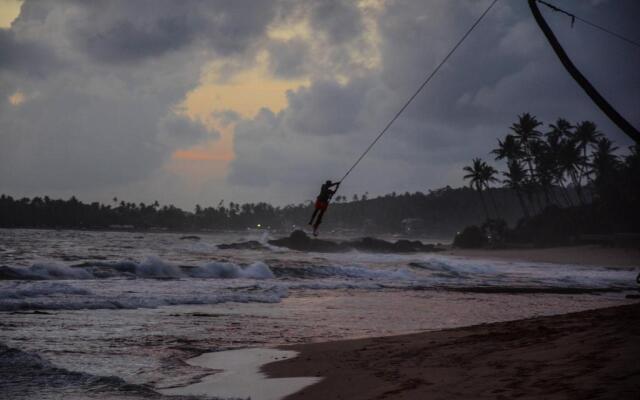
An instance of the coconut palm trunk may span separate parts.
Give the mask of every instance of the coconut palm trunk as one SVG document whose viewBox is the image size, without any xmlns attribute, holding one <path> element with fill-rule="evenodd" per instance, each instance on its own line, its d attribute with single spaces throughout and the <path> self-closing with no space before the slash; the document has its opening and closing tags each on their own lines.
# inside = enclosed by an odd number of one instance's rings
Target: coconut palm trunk
<svg viewBox="0 0 640 400">
<path fill-rule="evenodd" d="M 468 173 L 462 178 L 471 180 L 470 187 L 478 191 L 487 219 L 490 219 L 490 217 L 482 191 L 483 187 L 488 181 L 487 172 L 490 167 L 483 161 L 479 158 L 474 158 L 472 161 L 472 165 L 463 167 L 463 170 Z"/>
<path fill-rule="evenodd" d="M 491 191 L 490 187 L 486 186 L 485 187 L 486 191 L 489 195 L 493 208 L 494 209 L 496 218 L 500 219 L 501 218 L 494 195 L 493 194 Z"/>
<path fill-rule="evenodd" d="M 640 143 L 640 132 L 633 126 L 607 102 L 586 78 L 577 68 L 568 56 L 541 14 L 537 4 L 537 0 L 528 0 L 528 3 L 535 20 L 547 39 L 552 48 L 567 71 L 572 77 L 591 99 L 609 118 L 613 123 L 617 125 L 620 129 L 637 143 Z"/>
<path fill-rule="evenodd" d="M 570 175 L 572 181 L 576 189 L 577 196 L 581 206 L 585 206 L 585 202 L 582 195 L 581 184 L 580 180 L 578 178 L 577 172 L 571 172 Z"/>
<path fill-rule="evenodd" d="M 530 214 L 527 207 L 520 189 L 518 188 L 514 188 L 515 191 L 520 204 L 524 214 L 525 218 L 529 219 L 530 215 Z"/>
<path fill-rule="evenodd" d="M 561 188 L 561 192 L 567 204 L 567 206 L 572 207 L 575 205 L 571 199 L 570 195 L 566 186 L 561 179 L 559 182 Z"/>
<path fill-rule="evenodd" d="M 481 199 L 482 205 L 483 205 L 483 209 L 485 213 L 487 220 L 491 219 L 490 215 L 488 211 L 488 208 L 485 201 L 484 196 L 483 196 L 481 187 L 478 187 L 477 190 Z"/>
</svg>

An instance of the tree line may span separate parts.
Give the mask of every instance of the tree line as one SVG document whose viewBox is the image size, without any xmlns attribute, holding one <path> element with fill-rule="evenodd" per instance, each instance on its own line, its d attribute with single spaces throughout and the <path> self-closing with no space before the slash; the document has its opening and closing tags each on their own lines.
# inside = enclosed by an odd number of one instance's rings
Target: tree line
<svg viewBox="0 0 640 400">
<path fill-rule="evenodd" d="M 368 193 L 348 199 L 341 195 L 336 196 L 324 221 L 323 230 L 356 230 L 367 234 L 406 232 L 448 237 L 466 226 L 491 221 L 499 221 L 502 226 L 511 225 L 541 224 L 541 217 L 566 225 L 583 226 L 585 220 L 593 221 L 588 230 L 637 232 L 640 228 L 640 159 L 637 146 L 632 146 L 626 155 L 617 154 L 617 147 L 599 131 L 593 122 L 587 121 L 573 124 L 561 118 L 544 130 L 535 116 L 525 113 L 510 128 L 510 133 L 498 140 L 497 147 L 489 153 L 498 161 L 505 163 L 505 169 L 500 171 L 479 158 L 473 159 L 471 165 L 464 167 L 465 178 L 471 182 L 469 187 L 453 188 L 449 187 L 421 192 L 398 194 L 394 193 L 370 198 Z M 243 204 L 223 201 L 214 206 L 196 206 L 193 211 L 186 211 L 172 205 L 133 203 L 114 198 L 110 204 L 96 202 L 84 203 L 73 197 L 67 200 L 39 197 L 15 199 L 7 195 L 0 195 L 0 227 L 107 229 L 122 228 L 184 230 L 241 230 L 249 228 L 266 228 L 286 231 L 306 224 L 313 209 L 313 201 L 279 207 L 264 202 Z M 571 220 L 558 219 L 558 210 L 572 215 Z"/>
<path fill-rule="evenodd" d="M 466 173 L 464 177 L 478 194 L 487 219 L 501 219 L 500 211 L 492 197 L 491 187 L 497 185 L 513 190 L 518 200 L 524 221 L 543 213 L 550 207 L 569 209 L 583 209 L 586 217 L 593 220 L 590 229 L 604 231 L 637 231 L 640 226 L 640 217 L 637 207 L 640 202 L 640 157 L 637 144 L 630 147 L 626 155 L 617 154 L 618 147 L 598 130 L 596 124 L 590 121 L 584 121 L 573 124 L 562 117 L 543 130 L 543 123 L 530 113 L 523 113 L 510 127 L 510 132 L 497 141 L 497 147 L 489 153 L 498 161 L 504 161 L 506 169 L 501 172 L 480 158 L 474 158 L 471 164 L 462 168 Z"/>
<path fill-rule="evenodd" d="M 197 205 L 193 211 L 186 211 L 172 205 L 160 205 L 157 201 L 151 204 L 126 202 L 114 198 L 112 204 L 85 203 L 74 197 L 66 200 L 52 199 L 47 196 L 15 199 L 6 195 L 0 195 L 0 227 L 108 229 L 119 228 L 185 230 L 241 230 L 249 228 L 267 228 L 275 230 L 289 230 L 296 227 L 304 227 L 313 210 L 313 201 L 278 207 L 263 202 L 242 204 L 233 202 L 226 204 L 222 201 L 215 206 L 204 207 Z M 454 189 L 448 186 L 437 190 L 430 190 L 426 193 L 421 192 L 398 194 L 394 193 L 371 198 L 366 194 L 353 196 L 350 201 L 341 198 L 331 205 L 323 226 L 323 230 L 353 230 L 368 233 L 393 233 L 410 231 L 442 236 L 449 236 L 462 226 L 481 222 L 485 219 L 474 190 L 466 187 Z M 494 188 L 492 194 L 500 204 L 505 218 L 513 223 L 519 216 L 517 202 L 513 192 L 504 188 Z"/>
</svg>

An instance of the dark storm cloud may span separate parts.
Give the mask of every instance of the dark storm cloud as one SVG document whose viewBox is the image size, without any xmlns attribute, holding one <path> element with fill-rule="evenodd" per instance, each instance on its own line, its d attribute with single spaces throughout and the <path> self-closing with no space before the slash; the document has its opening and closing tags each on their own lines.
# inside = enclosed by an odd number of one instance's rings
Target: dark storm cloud
<svg viewBox="0 0 640 400">
<path fill-rule="evenodd" d="M 273 2 L 231 1 L 91 1 L 68 1 L 46 2 L 27 0 L 10 30 L 0 30 L 0 125 L 0 185 L 6 191 L 19 194 L 93 193 L 143 182 L 160 173 L 176 150 L 187 149 L 204 141 L 218 138 L 220 134 L 208 130 L 198 121 L 193 121 L 176 114 L 174 110 L 188 92 L 198 85 L 202 68 L 215 57 L 243 57 L 262 36 L 273 14 Z M 34 80 L 24 71 L 46 71 L 56 65 L 54 59 L 63 60 L 65 67 Z M 7 98 L 18 90 L 26 100 L 20 104 L 11 105 Z"/>
<path fill-rule="evenodd" d="M 232 124 L 241 120 L 241 116 L 236 112 L 231 110 L 227 110 L 223 111 L 218 111 L 213 113 L 213 117 L 214 117 L 219 120 L 222 125 L 224 126 L 228 126 Z"/>
<path fill-rule="evenodd" d="M 266 109 L 262 109 L 254 119 L 239 121 L 236 126 L 236 133 L 234 141 L 236 149 L 242 149 L 242 162 L 234 162 L 228 179 L 234 184 L 251 187 L 259 191 L 280 182 L 293 186 L 303 185 L 316 178 L 318 168 L 325 164 L 329 164 L 333 155 L 324 153 L 324 147 L 314 147 L 322 144 L 322 137 L 314 136 L 309 136 L 302 138 L 290 130 L 282 127 L 286 126 L 283 113 L 276 114 Z M 263 193 L 267 196 L 274 198 L 271 193 Z M 304 141 L 307 146 L 299 146 Z M 285 190 L 284 196 L 288 195 Z"/>
<path fill-rule="evenodd" d="M 343 0 L 323 0 L 311 3 L 310 21 L 312 29 L 325 33 L 329 39 L 331 43 L 338 44 L 348 41 L 360 35 L 363 29 L 362 16 L 355 1 Z"/>
<path fill-rule="evenodd" d="M 50 70 L 55 68 L 58 62 L 53 53 L 46 47 L 36 42 L 29 40 L 19 40 L 13 31 L 0 28 L 0 71 L 4 70 L 38 77 L 42 77 Z"/>
<path fill-rule="evenodd" d="M 160 56 L 168 52 L 175 51 L 190 45 L 197 41 L 206 46 L 209 50 L 224 56 L 241 53 L 251 44 L 253 39 L 264 33 L 266 27 L 273 17 L 273 2 L 269 1 L 256 2 L 245 0 L 208 2 L 200 0 L 177 1 L 167 0 L 148 0 L 132 1 L 120 0 L 78 3 L 82 6 L 82 14 L 74 18 L 72 24 L 71 37 L 83 50 L 99 61 L 108 62 L 124 62 L 137 61 Z"/>
<path fill-rule="evenodd" d="M 200 121 L 195 121 L 185 117 L 176 115 L 172 115 L 162 119 L 159 124 L 159 137 L 162 143 L 172 148 L 178 148 L 184 143 L 197 143 L 209 139 L 217 139 L 221 135 L 216 131 L 211 131 Z"/>
<path fill-rule="evenodd" d="M 128 61 L 161 55 L 165 52 L 178 49 L 192 40 L 193 32 L 188 29 L 189 22 L 182 18 L 168 18 L 156 21 L 150 26 L 136 26 L 130 21 L 121 21 L 110 27 L 108 31 L 96 33 L 83 39 L 83 45 L 88 53 L 101 61 Z"/>
<path fill-rule="evenodd" d="M 12 110 L 12 121 L 0 118 L 3 129 L 3 145 L 0 149 L 0 178 L 6 187 L 21 187 L 29 190 L 92 189 L 147 178 L 164 164 L 174 150 L 201 142 L 206 138 L 215 139 L 219 133 L 207 130 L 201 123 L 173 114 L 166 115 L 166 111 L 150 98 L 130 96 L 112 98 L 105 96 L 96 96 L 69 88 L 59 88 L 53 93 L 44 93 Z"/>
<path fill-rule="evenodd" d="M 345 86 L 333 81 L 322 81 L 316 82 L 308 88 L 304 87 L 296 91 L 288 93 L 289 108 L 285 112 L 286 121 L 293 131 L 303 134 L 330 135 L 351 133 L 355 128 L 362 103 L 363 93 L 369 89 L 366 82 L 357 80 Z"/>
<path fill-rule="evenodd" d="M 530 15 L 526 2 L 500 2 L 395 124 L 352 175 L 346 191 L 381 193 L 463 184 L 461 167 L 477 156 L 491 160 L 489 152 L 522 112 L 531 112 L 548 124 L 560 116 L 575 121 L 591 119 L 610 137 L 623 147 L 630 143 L 600 112 L 562 68 Z M 266 123 L 264 116 L 240 124 L 235 145 L 237 156 L 232 165 L 229 181 L 240 184 L 251 182 L 251 175 L 272 183 L 271 193 L 277 193 L 292 182 L 340 177 L 467 28 L 489 3 L 472 1 L 442 2 L 388 1 L 377 17 L 381 66 L 342 85 L 324 77 L 307 88 L 289 93 L 289 107 Z M 640 124 L 640 109 L 638 105 L 640 52 L 578 24 L 572 30 L 569 20 L 543 10 L 563 43 L 587 75 L 636 125 Z M 635 38 L 633 12 L 639 6 L 637 2 L 601 2 L 596 5 L 573 1 L 562 5 L 580 15 L 608 26 L 619 27 L 621 33 Z M 269 149 L 270 156 L 258 168 L 252 143 L 269 143 L 269 137 L 280 144 Z M 338 27 L 326 18 L 323 26 L 314 9 L 312 17 L 316 29 L 325 32 Z M 338 50 L 342 44 L 337 40 L 325 54 Z M 344 40 L 354 37 L 356 30 L 343 35 Z M 314 54 L 309 54 L 308 63 L 314 63 Z M 351 19 L 351 9 L 343 18 Z"/>
<path fill-rule="evenodd" d="M 135 102 L 99 98 L 67 89 L 60 89 L 52 99 L 48 94 L 28 102 L 13 110 L 12 121 L 2 120 L 4 145 L 0 149 L 0 169 L 3 186 L 47 190 L 80 187 L 95 187 L 142 178 L 155 168 L 162 164 L 165 152 L 162 146 L 150 137 L 156 131 L 152 118 L 156 112 L 149 107 L 141 107 Z"/>
<path fill-rule="evenodd" d="M 306 71 L 308 52 L 308 44 L 304 41 L 300 39 L 293 39 L 284 41 L 275 41 L 269 44 L 268 50 L 270 55 L 269 60 L 269 67 L 274 76 L 286 79 L 297 78 L 308 72 Z"/>
<path fill-rule="evenodd" d="M 174 113 L 176 105 L 198 84 L 203 66 L 214 60 L 222 63 L 221 81 L 255 67 L 256 54 L 267 52 L 270 72 L 277 78 L 307 78 L 311 84 L 288 92 L 288 106 L 276 113 L 264 109 L 253 118 L 243 118 L 232 110 L 217 112 L 215 118 L 235 128 L 234 155 L 227 180 L 214 187 L 215 196 L 237 195 L 234 201 L 274 201 L 286 204 L 315 196 L 315 183 L 340 177 L 349 167 L 487 5 L 488 1 L 386 1 L 380 9 L 350 1 L 102 1 L 26 1 L 10 30 L 0 30 L 0 185 L 6 190 L 27 194 L 64 188 L 81 195 L 93 190 L 126 187 L 142 201 L 152 176 L 162 175 L 158 189 L 166 200 L 187 185 L 175 184 L 175 177 L 162 171 L 173 153 L 219 135 Z M 562 116 L 573 121 L 591 119 L 622 148 L 631 143 L 606 119 L 565 72 L 532 19 L 525 2 L 499 2 L 481 24 L 343 185 L 344 194 L 413 191 L 463 183 L 461 169 L 474 156 L 490 159 L 488 153 L 521 112 L 532 112 L 547 124 Z M 640 125 L 640 108 L 637 95 L 640 91 L 640 51 L 577 22 L 572 29 L 566 16 L 542 10 L 575 62 L 610 101 L 636 126 Z M 582 2 L 577 0 L 562 2 L 563 7 L 639 41 L 635 17 L 640 11 L 640 2 L 632 0 Z M 283 21 L 294 24 L 304 19 L 311 32 L 285 40 L 267 36 L 268 28 Z M 19 90 L 27 100 L 18 106 L 9 104 L 8 97 Z M 192 198 L 192 204 L 212 202 L 192 194 L 176 194 L 174 198 Z"/>
</svg>

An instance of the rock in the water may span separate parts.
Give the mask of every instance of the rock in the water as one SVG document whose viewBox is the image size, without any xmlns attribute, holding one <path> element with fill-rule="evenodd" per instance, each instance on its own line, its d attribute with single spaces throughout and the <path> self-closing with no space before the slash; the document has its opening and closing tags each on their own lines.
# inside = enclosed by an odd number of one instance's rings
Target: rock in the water
<svg viewBox="0 0 640 400">
<path fill-rule="evenodd" d="M 289 237 L 269 241 L 269 244 L 280 247 L 286 247 L 294 250 L 316 252 L 338 252 L 351 250 L 351 248 L 340 243 L 317 239 L 312 239 L 303 231 L 297 230 L 292 232 Z"/>
<path fill-rule="evenodd" d="M 28 279 L 32 279 L 28 277 L 27 276 L 26 278 L 24 274 L 21 274 L 16 270 L 10 267 L 6 266 L 0 266 L 0 280 L 9 280 Z"/>
<path fill-rule="evenodd" d="M 252 240 L 250 241 L 241 242 L 226 244 L 222 244 L 216 245 L 220 249 L 225 249 L 248 250 L 264 250 L 268 248 L 256 240 Z"/>
<path fill-rule="evenodd" d="M 269 241 L 269 244 L 276 246 L 289 248 L 295 250 L 317 252 L 343 252 L 353 250 L 369 252 L 392 253 L 432 252 L 440 250 L 431 244 L 424 244 L 419 241 L 399 240 L 394 243 L 379 239 L 370 237 L 350 241 L 336 242 L 310 238 L 304 231 L 296 230 L 288 237 Z"/>
<path fill-rule="evenodd" d="M 202 239 L 198 236 L 194 235 L 186 235 L 188 236 L 183 236 L 179 239 L 182 240 L 198 240 Z"/>
</svg>

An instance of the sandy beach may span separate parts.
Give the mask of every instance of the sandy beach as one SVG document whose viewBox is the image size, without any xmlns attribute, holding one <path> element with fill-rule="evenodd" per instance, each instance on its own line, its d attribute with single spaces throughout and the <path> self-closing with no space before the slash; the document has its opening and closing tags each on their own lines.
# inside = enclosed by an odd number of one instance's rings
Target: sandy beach
<svg viewBox="0 0 640 400">
<path fill-rule="evenodd" d="M 597 245 L 582 245 L 580 246 L 569 246 L 545 248 L 513 249 L 450 249 L 442 253 L 454 256 L 478 259 L 520 261 L 567 264 L 618 267 L 637 267 L 640 263 L 640 249 L 612 247 L 605 247 Z"/>
<path fill-rule="evenodd" d="M 501 399 L 515 398 L 546 399 L 637 399 L 640 392 L 640 303 L 629 305 L 569 314 L 399 336 L 330 342 L 286 347 L 301 352 L 297 358 L 266 365 L 264 371 L 272 377 L 323 376 L 322 381 L 288 397 L 287 400 L 304 399 L 466 399 L 474 398 Z"/>
</svg>

